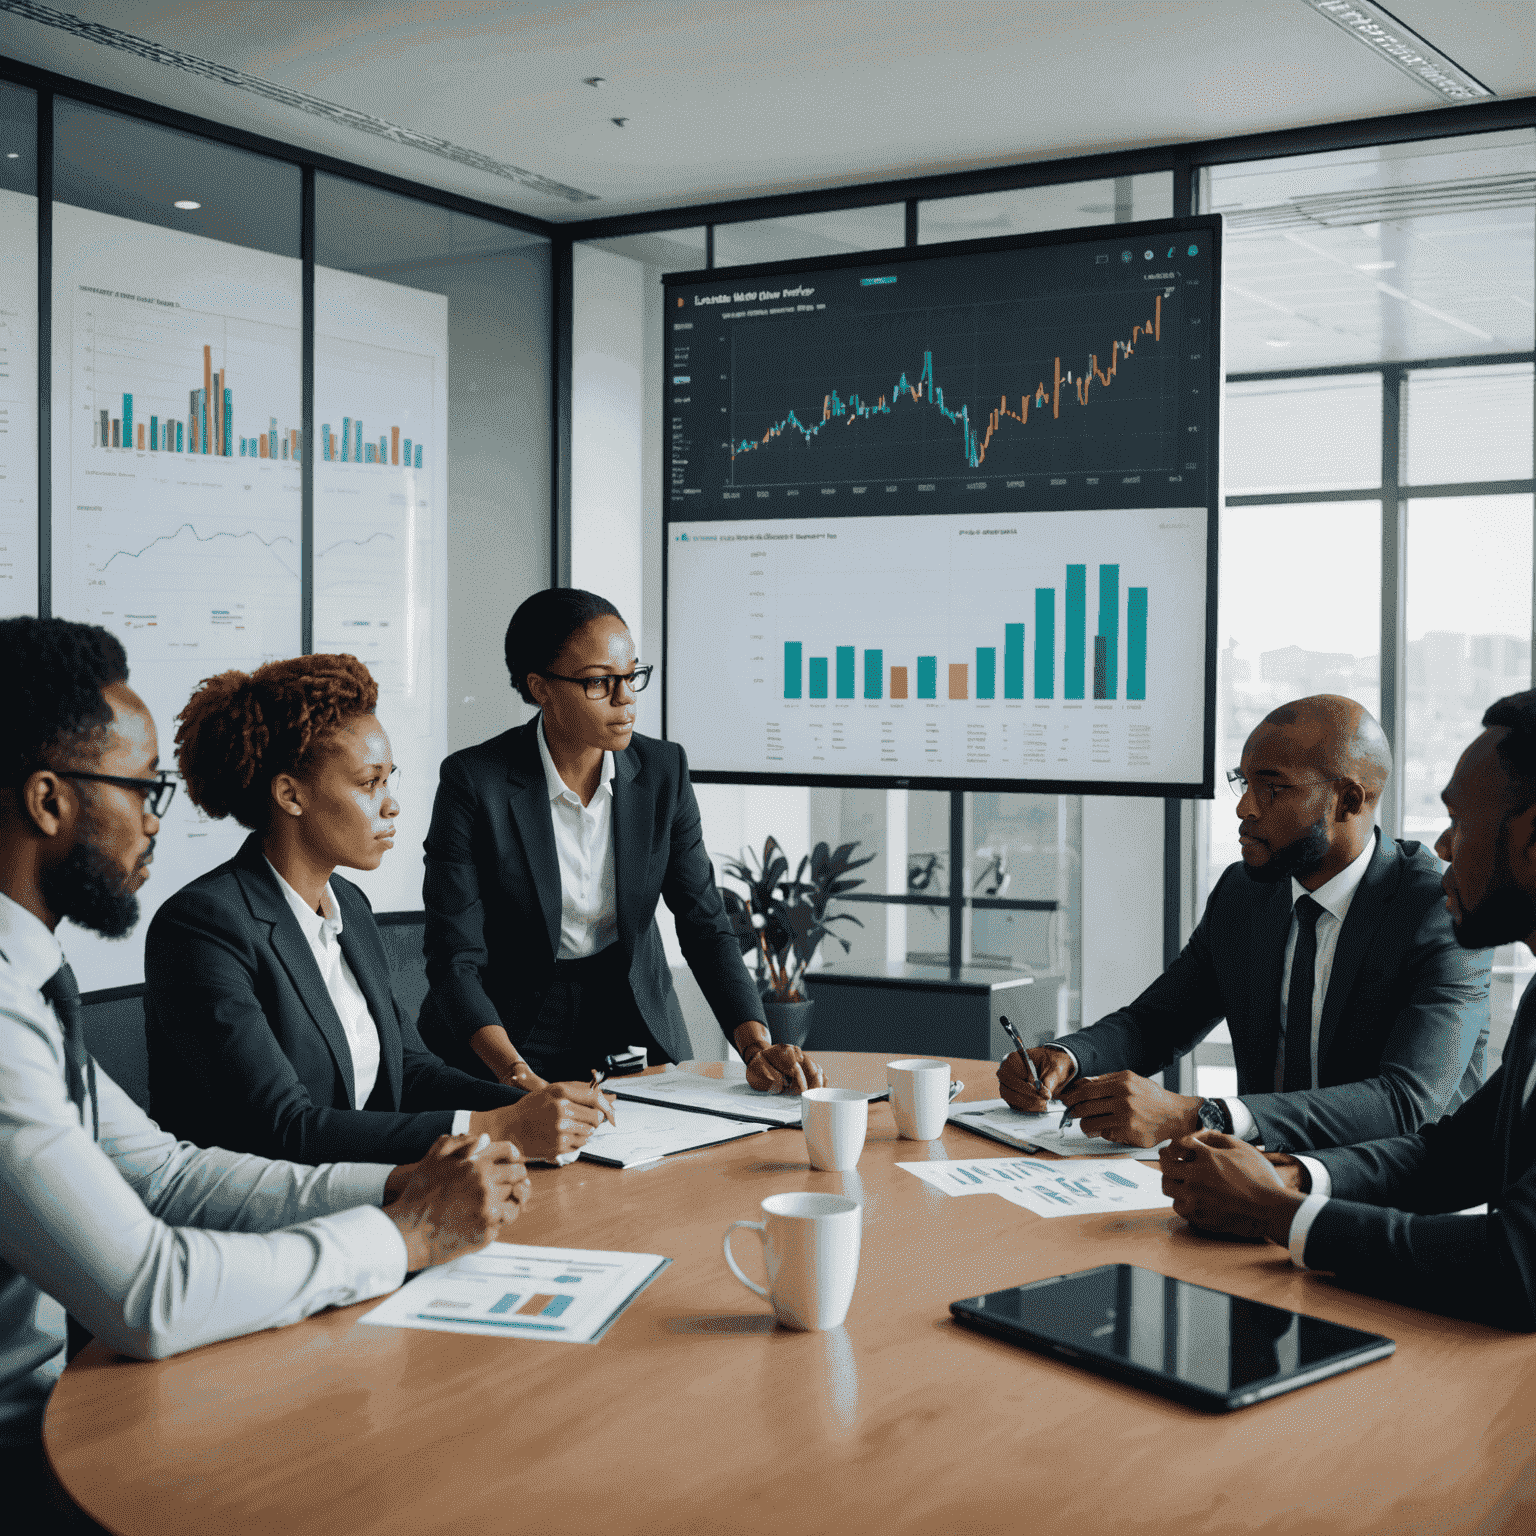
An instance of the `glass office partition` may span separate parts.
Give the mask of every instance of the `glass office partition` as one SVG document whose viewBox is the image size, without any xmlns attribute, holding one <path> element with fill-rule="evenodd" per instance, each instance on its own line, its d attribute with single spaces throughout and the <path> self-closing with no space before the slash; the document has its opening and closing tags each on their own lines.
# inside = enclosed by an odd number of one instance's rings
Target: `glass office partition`
<svg viewBox="0 0 1536 1536">
<path fill-rule="evenodd" d="M 501 637 L 517 603 L 547 584 L 550 288 L 549 242 L 521 230 L 325 174 L 316 176 L 314 551 L 314 649 L 347 652 L 364 659 L 380 686 L 379 710 L 401 769 L 401 836 L 385 866 L 363 880 L 377 909 L 420 907 L 421 849 L 444 752 L 496 734 L 521 716 L 505 675 Z"/>
<path fill-rule="evenodd" d="M 302 355 L 299 169 L 222 144 L 60 99 L 54 115 L 52 322 L 52 605 L 56 615 L 105 625 L 126 644 L 133 683 L 158 723 L 164 758 L 170 759 L 175 716 L 203 677 L 296 653 L 301 645 Z M 187 881 L 234 853 L 245 833 L 230 822 L 212 823 L 179 795 L 161 829 L 152 879 L 141 896 L 145 917 L 126 944 L 112 945 L 84 933 L 69 936 L 71 961 L 85 989 L 137 980 L 143 933 L 155 907 Z"/>
<path fill-rule="evenodd" d="M 1154 172 L 1123 177 L 1057 184 L 921 201 L 918 206 L 918 244 L 925 244 L 1168 217 L 1172 211 L 1173 183 L 1172 172 Z"/>
<path fill-rule="evenodd" d="M 889 249 L 903 245 L 905 236 L 905 203 L 898 203 L 765 220 L 717 224 L 714 233 L 715 267 L 838 254 L 850 251 Z"/>
<path fill-rule="evenodd" d="M 37 416 L 37 303 L 36 99 L 32 91 L 0 82 L 0 615 L 36 614 L 38 597 Z"/>
</svg>

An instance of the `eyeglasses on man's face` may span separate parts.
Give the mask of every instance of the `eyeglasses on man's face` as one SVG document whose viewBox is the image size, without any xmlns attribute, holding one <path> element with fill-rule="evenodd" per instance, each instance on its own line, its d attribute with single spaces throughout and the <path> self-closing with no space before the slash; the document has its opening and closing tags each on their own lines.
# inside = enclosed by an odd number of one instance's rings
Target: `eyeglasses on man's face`
<svg viewBox="0 0 1536 1536">
<path fill-rule="evenodd" d="M 1226 778 L 1233 794 L 1240 799 L 1251 791 L 1261 809 L 1271 808 L 1279 796 L 1288 791 L 1321 786 L 1342 782 L 1339 778 L 1300 781 L 1295 784 L 1265 779 L 1250 782 L 1239 768 L 1227 770 Z"/>
<path fill-rule="evenodd" d="M 628 674 L 601 674 L 579 678 L 547 673 L 538 674 L 547 678 L 583 686 L 587 698 L 595 701 L 610 697 L 620 684 L 626 686 L 631 693 L 637 694 L 645 689 L 654 670 L 654 665 L 640 665 Z"/>
<path fill-rule="evenodd" d="M 139 792 L 143 798 L 145 812 L 158 818 L 163 816 L 174 797 L 177 782 L 167 770 L 161 770 L 154 778 L 136 778 L 68 770 L 56 770 L 60 777 L 104 783 Z"/>
</svg>

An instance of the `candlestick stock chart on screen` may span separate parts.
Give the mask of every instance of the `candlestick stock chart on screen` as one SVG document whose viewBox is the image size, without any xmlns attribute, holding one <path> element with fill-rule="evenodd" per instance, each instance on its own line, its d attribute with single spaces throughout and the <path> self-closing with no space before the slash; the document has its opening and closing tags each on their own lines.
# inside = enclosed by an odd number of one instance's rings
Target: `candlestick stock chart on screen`
<svg viewBox="0 0 1536 1536">
<path fill-rule="evenodd" d="M 701 780 L 1028 788 L 1166 794 L 1208 794 L 1213 772 L 1215 508 L 1219 475 L 1220 225 L 1215 219 L 1186 220 L 667 277 L 664 471 L 666 634 L 664 720 Z"/>
</svg>

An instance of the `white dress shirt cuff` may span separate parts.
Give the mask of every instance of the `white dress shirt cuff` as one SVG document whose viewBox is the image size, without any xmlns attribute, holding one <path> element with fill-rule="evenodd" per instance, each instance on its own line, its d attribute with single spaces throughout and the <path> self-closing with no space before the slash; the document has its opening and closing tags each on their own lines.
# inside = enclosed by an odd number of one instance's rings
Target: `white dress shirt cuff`
<svg viewBox="0 0 1536 1536">
<path fill-rule="evenodd" d="M 1251 1143 L 1259 1140 L 1259 1131 L 1253 1116 L 1240 1098 L 1228 1098 L 1220 1101 L 1225 1105 L 1233 1127 L 1232 1134 L 1240 1140 Z"/>
<path fill-rule="evenodd" d="M 1288 1236 L 1288 1250 L 1293 1264 L 1298 1268 L 1307 1269 L 1305 1258 L 1306 1244 L 1312 1225 L 1318 1214 L 1328 1202 L 1329 1195 L 1313 1191 L 1305 1199 L 1293 1218 Z"/>
<path fill-rule="evenodd" d="M 1080 1068 L 1077 1058 L 1070 1048 L 1058 1041 L 1048 1041 L 1043 1043 L 1049 1047 L 1060 1051 L 1068 1056 L 1072 1069 L 1068 1081 L 1079 1074 Z"/>
<path fill-rule="evenodd" d="M 350 1294 L 329 1303 L 333 1305 L 344 1305 L 368 1299 L 396 1289 L 404 1282 L 407 1271 L 407 1250 L 403 1236 L 393 1220 L 375 1206 L 359 1206 L 321 1219 L 327 1235 L 337 1242 L 343 1256 L 344 1268 L 351 1268 Z"/>
<path fill-rule="evenodd" d="M 454 1112 L 451 1130 L 451 1135 L 458 1136 L 468 1134 L 469 1130 L 472 1111 L 466 1109 L 462 1109 Z"/>
<path fill-rule="evenodd" d="M 1316 1159 L 1297 1154 L 1293 1154 L 1298 1162 L 1308 1170 L 1311 1181 L 1308 1193 L 1326 1198 L 1331 1197 L 1331 1178 L 1325 1165 Z"/>
</svg>

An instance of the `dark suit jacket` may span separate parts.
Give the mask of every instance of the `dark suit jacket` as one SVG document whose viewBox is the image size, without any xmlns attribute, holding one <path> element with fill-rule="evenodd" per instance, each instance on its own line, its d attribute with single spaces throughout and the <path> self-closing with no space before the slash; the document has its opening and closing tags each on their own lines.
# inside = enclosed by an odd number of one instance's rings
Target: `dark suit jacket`
<svg viewBox="0 0 1536 1536">
<path fill-rule="evenodd" d="M 445 759 L 425 847 L 425 949 L 430 990 L 420 1018 L 423 1036 L 452 1061 L 474 1062 L 466 1043 L 481 1027 L 501 1025 L 520 1048 L 533 1028 L 558 952 L 562 896 L 550 801 L 537 742 L 537 719 Z M 730 927 L 702 838 L 700 817 L 681 746 L 636 734 L 627 750 L 615 754 L 612 811 L 618 944 L 628 963 L 628 977 L 638 1009 L 660 1053 L 675 1062 L 693 1054 L 654 915 L 660 899 L 674 914 L 681 949 L 712 1010 L 727 1033 L 748 1019 L 764 1020 L 762 1004 Z"/>
<path fill-rule="evenodd" d="M 1224 872 L 1190 941 L 1168 970 L 1131 1004 L 1065 1040 L 1086 1075 L 1126 1069 L 1150 1076 L 1192 1049 L 1225 1016 L 1231 1032 L 1240 1096 L 1253 1115 L 1263 1143 L 1272 1152 L 1335 1146 L 1413 1131 L 1464 1101 L 1481 1085 L 1488 1023 L 1489 958 L 1458 948 L 1444 903 L 1437 860 L 1419 844 L 1379 838 L 1338 937 L 1320 1024 L 1317 1089 L 1284 1094 L 1274 1092 L 1274 1071 L 1281 1029 L 1281 984 L 1292 911 L 1290 880 L 1268 885 L 1253 882 L 1236 863 Z"/>
<path fill-rule="evenodd" d="M 330 884 L 342 916 L 341 947 L 380 1031 L 381 1057 L 376 1086 L 364 1109 L 353 1110 L 352 1053 L 306 939 L 254 835 L 233 859 L 184 887 L 157 912 L 147 934 L 145 1007 L 152 1115 L 160 1124 L 186 1140 L 309 1164 L 337 1161 L 410 1162 L 419 1159 L 439 1135 L 450 1133 L 454 1110 L 495 1108 L 517 1100 L 521 1093 L 451 1069 L 424 1047 L 414 1025 L 394 1001 L 385 952 L 366 896 L 353 883 L 333 874 Z"/>
<path fill-rule="evenodd" d="M 1499 1071 L 1455 1113 L 1415 1134 L 1317 1153 L 1330 1175 L 1333 1196 L 1317 1215 L 1308 1235 L 1305 1258 L 1309 1267 L 1329 1270 L 1351 1288 L 1426 1309 L 1525 1331 L 1536 1329 L 1536 1118 L 1520 1099 L 1536 1055 L 1536 984 L 1526 989 Z M 1450 1214 L 1486 1202 L 1487 1215 Z"/>
</svg>

